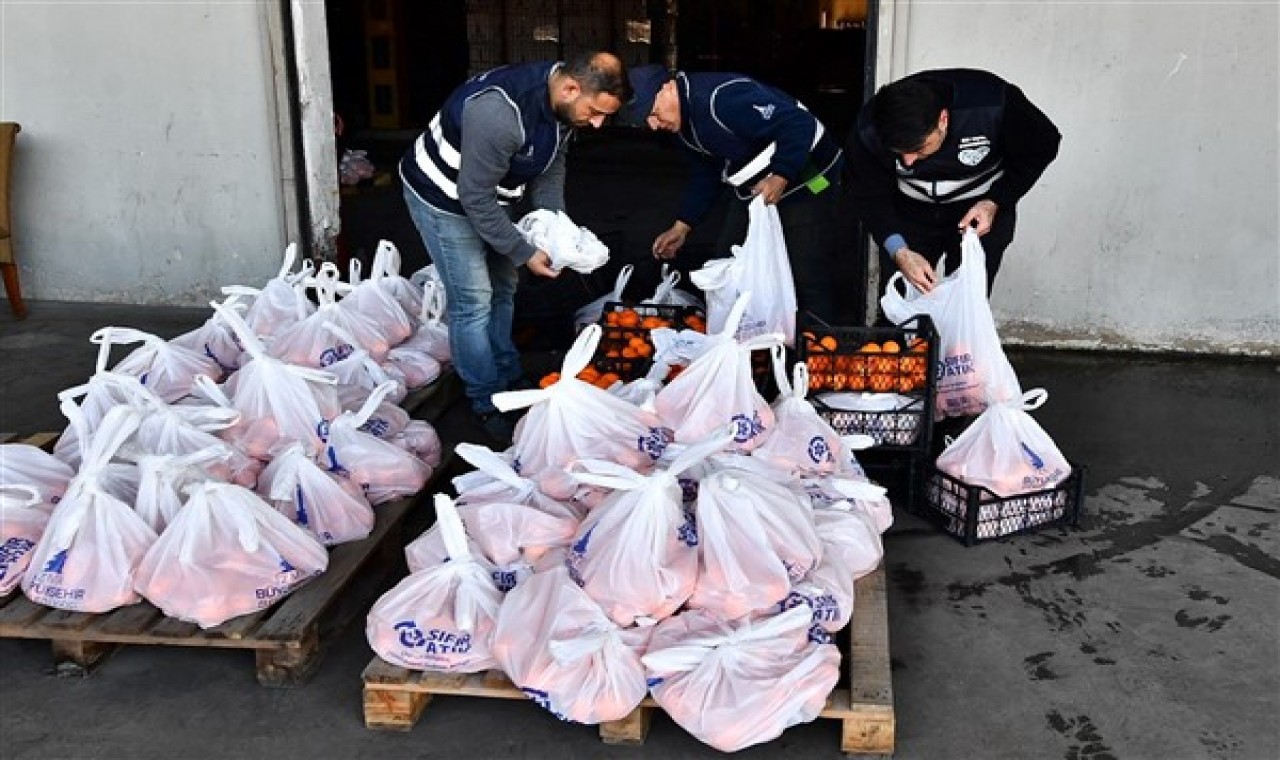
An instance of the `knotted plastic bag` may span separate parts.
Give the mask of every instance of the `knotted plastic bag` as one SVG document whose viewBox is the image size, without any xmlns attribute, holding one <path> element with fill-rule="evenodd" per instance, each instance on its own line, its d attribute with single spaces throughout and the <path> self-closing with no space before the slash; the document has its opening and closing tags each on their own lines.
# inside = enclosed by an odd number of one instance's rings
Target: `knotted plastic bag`
<svg viewBox="0 0 1280 760">
<path fill-rule="evenodd" d="M 37 488 L 21 485 L 0 485 L 0 596 L 5 596 L 18 587 L 30 562 L 32 552 L 43 534 L 50 516 L 43 503 Z"/>
<path fill-rule="evenodd" d="M 391 287 L 384 286 L 380 281 L 384 276 L 380 268 L 380 262 L 375 261 L 371 271 L 371 279 L 361 280 L 361 261 L 357 258 L 351 258 L 349 266 L 349 279 L 352 287 L 339 302 L 340 306 L 369 317 L 389 346 L 395 346 L 404 342 L 413 332 L 414 324 L 410 315 L 404 308 Z"/>
<path fill-rule="evenodd" d="M 1015 400 L 993 404 L 942 452 L 937 461 L 938 469 L 969 485 L 985 487 L 1002 498 L 1056 487 L 1070 476 L 1071 466 L 1048 434 L 1028 413 L 1040 407 L 1049 398 L 1045 389 L 1033 389 Z"/>
<path fill-rule="evenodd" d="M 653 697 L 674 721 L 700 740 L 721 751 L 732 752 L 777 738 L 788 727 L 812 721 L 819 715 L 839 678 L 840 652 L 832 645 L 809 640 L 809 609 L 795 608 L 771 618 L 723 621 L 707 611 L 691 610 L 658 624 L 643 660 Z"/>
<path fill-rule="evenodd" d="M 424 352 L 443 365 L 451 361 L 448 325 L 445 323 L 446 309 L 446 296 L 444 288 L 440 281 L 428 278 L 422 285 L 421 308 L 417 313 L 416 331 L 401 347 L 413 348 Z"/>
<path fill-rule="evenodd" d="M 706 351 L 656 395 L 655 405 L 659 418 L 674 431 L 676 442 L 698 441 L 730 424 L 734 430 L 732 445 L 739 450 L 750 451 L 760 446 L 771 432 L 774 424 L 774 411 L 756 389 L 752 376 L 750 353 L 755 349 L 770 348 L 781 341 L 780 334 L 761 335 L 741 343 L 734 337 L 738 321 L 753 295 L 745 292 L 734 306 L 722 331 L 710 337 Z"/>
<path fill-rule="evenodd" d="M 419 492 L 433 473 L 431 467 L 402 448 L 360 430 L 377 408 L 385 394 L 393 388 L 389 383 L 376 389 L 359 412 L 343 412 L 329 425 L 327 445 L 324 454 L 327 469 L 336 474 L 348 478 L 362 489 L 371 504 L 376 505 Z"/>
<path fill-rule="evenodd" d="M 641 302 L 647 304 L 670 305 L 693 308 L 701 312 L 705 312 L 705 306 L 700 298 L 676 287 L 682 276 L 678 270 L 671 271 L 669 263 L 663 262 L 661 272 L 661 280 L 653 296 Z"/>
<path fill-rule="evenodd" d="M 222 369 L 214 358 L 181 345 L 168 342 L 158 336 L 135 329 L 118 327 L 104 327 L 93 333 L 89 340 L 109 350 L 109 346 L 143 342 L 142 346 L 131 352 L 113 368 L 113 372 L 134 376 L 157 396 L 167 402 L 172 403 L 191 393 L 195 378 L 201 375 L 220 376 Z"/>
<path fill-rule="evenodd" d="M 312 534 L 327 547 L 368 537 L 374 526 L 375 515 L 363 492 L 356 483 L 327 471 L 309 457 L 301 445 L 295 442 L 280 450 L 263 471 L 258 483 L 258 492 L 279 512 Z"/>
<path fill-rule="evenodd" d="M 64 610 L 102 613 L 140 600 L 134 589 L 134 576 L 137 566 L 156 539 L 156 535 L 129 505 L 107 491 L 101 479 L 113 456 L 134 431 L 140 421 L 137 413 L 126 407 L 117 407 L 106 414 L 95 433 L 89 435 L 77 405 L 64 399 L 61 409 L 78 431 L 84 448 L 81 468 L 50 517 L 43 536 L 31 554 L 30 565 L 22 580 L 23 594 L 36 603 Z"/>
<path fill-rule="evenodd" d="M 272 606 L 327 568 L 328 555 L 321 543 L 268 505 L 250 490 L 233 484 L 207 482 L 191 486 L 187 502 L 138 566 L 136 590 L 167 615 L 209 628 L 235 617 Z"/>
<path fill-rule="evenodd" d="M 602 613 L 598 605 L 572 581 L 566 569 L 562 566 L 532 575 L 508 594 L 499 615 L 493 641 L 494 656 L 515 685 L 533 701 L 562 720 L 591 724 L 623 719 L 637 707 L 646 695 L 645 672 L 640 660 L 652 628 L 622 629 Z"/>
<path fill-rule="evenodd" d="M 387 337 L 371 317 L 341 306 L 337 301 L 340 282 L 337 266 L 327 261 L 310 281 L 319 303 L 315 312 L 304 319 L 281 330 L 270 341 L 269 348 L 272 355 L 288 363 L 306 367 L 323 368 L 345 357 L 358 347 L 364 349 L 375 361 L 382 362 L 391 348 Z M 340 338 L 326 327 L 331 323 L 338 326 L 355 338 L 354 345 Z"/>
<path fill-rule="evenodd" d="M 772 607 L 787 596 L 793 583 L 807 575 L 821 559 L 822 550 L 809 503 L 793 490 L 746 470 L 724 469 L 699 480 L 696 513 L 699 544 L 699 571 L 696 585 L 688 603 L 690 607 L 707 609 L 727 620 Z"/>
<path fill-rule="evenodd" d="M 0 486 L 17 486 L 34 489 L 39 499 L 41 508 L 50 511 L 61 499 L 75 473 L 71 466 L 39 448 L 26 444 L 0 444 Z"/>
<path fill-rule="evenodd" d="M 669 468 L 644 476 L 610 462 L 586 460 L 578 466 L 587 471 L 576 475 L 580 480 L 616 490 L 591 512 L 578 530 L 566 560 L 572 577 L 617 625 L 630 626 L 639 619 L 658 620 L 673 614 L 693 594 L 698 572 L 698 536 L 693 514 L 685 508 L 679 476 L 727 444 L 728 434 L 719 434 L 683 451 Z"/>
<path fill-rule="evenodd" d="M 831 473 L 840 469 L 842 462 L 848 461 L 849 454 L 841 437 L 815 409 L 807 399 L 809 376 L 807 365 L 803 362 L 796 363 L 793 369 L 793 381 L 788 383 L 783 360 L 784 348 L 776 345 L 773 349 L 773 370 L 780 394 L 772 407 L 775 419 L 773 431 L 752 454 L 794 473 Z"/>
<path fill-rule="evenodd" d="M 227 447 L 219 442 L 220 446 L 211 447 L 184 455 L 145 455 L 139 458 L 137 464 L 140 476 L 137 500 L 134 506 L 137 513 L 157 535 L 161 535 L 185 502 L 184 489 L 192 484 L 213 479 L 208 465 L 225 460 L 228 455 Z"/>
<path fill-rule="evenodd" d="M 597 324 L 584 329 L 564 357 L 559 381 L 544 389 L 512 391 L 494 394 L 493 403 L 501 411 L 532 407 L 516 427 L 513 444 L 520 473 L 535 479 L 545 470 L 565 470 L 573 462 L 582 459 L 605 459 L 637 470 L 650 469 L 667 443 L 668 435 L 661 429 L 656 417 L 576 377 L 590 362 L 601 336 L 601 329 Z"/>
<path fill-rule="evenodd" d="M 226 439 L 254 457 L 266 460 L 273 446 L 293 440 L 301 441 L 313 455 L 324 447 L 324 433 L 330 421 L 340 413 L 333 374 L 312 368 L 292 365 L 268 355 L 261 341 L 234 311 L 214 303 L 214 309 L 222 315 L 252 358 L 223 387 L 234 407 L 245 415 L 240 424 L 226 431 Z"/>
<path fill-rule="evenodd" d="M 410 669 L 465 673 L 483 671 L 497 666 L 490 650 L 495 623 L 503 597 L 491 578 L 492 565 L 470 551 L 465 527 L 447 495 L 437 494 L 435 500 L 437 520 L 450 559 L 446 562 L 411 574 L 380 598 L 369 611 L 365 634 L 373 651 L 390 663 Z"/>
<path fill-rule="evenodd" d="M 306 319 L 316 311 L 316 307 L 306 296 L 304 282 L 314 274 L 315 268 L 311 261 L 304 261 L 298 272 L 292 271 L 297 258 L 297 243 L 291 243 L 286 247 L 281 267 L 276 276 L 268 281 L 261 289 L 243 286 L 229 286 L 222 289 L 225 295 L 247 299 L 248 306 L 243 316 L 245 321 L 256 335 L 269 339 L 291 326 Z"/>
</svg>

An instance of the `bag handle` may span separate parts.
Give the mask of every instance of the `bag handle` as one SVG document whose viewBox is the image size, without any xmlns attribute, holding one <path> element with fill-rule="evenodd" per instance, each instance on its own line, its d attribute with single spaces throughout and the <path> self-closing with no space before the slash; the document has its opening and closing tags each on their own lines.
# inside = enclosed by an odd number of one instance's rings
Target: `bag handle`
<svg viewBox="0 0 1280 760">
<path fill-rule="evenodd" d="M 352 257 L 349 262 L 349 266 L 348 279 L 352 286 L 360 284 L 362 277 L 362 272 L 363 266 L 361 261 L 356 257 Z"/>
<path fill-rule="evenodd" d="M 385 277 L 399 276 L 402 266 L 401 256 L 396 245 L 391 241 L 384 239 L 380 239 L 376 249 L 371 270 L 371 279 L 379 280 Z"/>
<path fill-rule="evenodd" d="M 24 510 L 41 503 L 42 500 L 38 491 L 34 487 L 24 484 L 2 484 L 0 488 L 0 513 L 13 512 Z"/>
<path fill-rule="evenodd" d="M 1019 403 L 1022 411 L 1029 412 L 1040 408 L 1047 400 L 1049 395 L 1046 389 L 1042 388 L 1037 388 L 1026 391 L 1016 403 Z"/>
<path fill-rule="evenodd" d="M 531 486 L 532 482 L 522 477 L 500 456 L 489 448 L 480 445 L 468 443 L 458 443 L 455 448 L 455 453 L 478 470 L 503 483 L 517 490 L 524 491 Z"/>
<path fill-rule="evenodd" d="M 635 267 L 629 263 L 621 268 L 615 282 L 615 288 L 610 292 L 611 297 L 610 300 L 617 301 L 621 301 L 626 287 L 631 277 Z"/>
<path fill-rule="evenodd" d="M 261 340 L 238 312 L 225 303 L 221 304 L 211 300 L 210 304 L 216 314 L 222 318 L 230 328 L 240 344 L 255 360 L 267 356 L 266 348 Z"/>
<path fill-rule="evenodd" d="M 303 460 L 310 460 L 302 443 L 295 440 L 290 442 L 282 449 L 273 453 L 273 462 L 274 466 L 273 479 L 269 495 L 272 500 L 285 501 L 295 498 L 300 487 L 301 473 L 303 465 Z"/>
<path fill-rule="evenodd" d="M 561 366 L 561 381 L 567 378 L 576 378 L 579 373 L 587 367 L 594 355 L 602 334 L 602 328 L 597 324 L 590 324 L 579 333 L 570 349 L 566 353 Z M 560 384 L 557 382 L 546 388 L 500 392 L 493 395 L 491 399 L 496 408 L 504 412 L 531 406 L 541 401 L 551 398 Z"/>
<path fill-rule="evenodd" d="M 607 618 L 590 620 L 584 628 L 569 639 L 559 639 L 551 641 L 548 648 L 553 659 L 560 664 L 571 664 L 585 657 L 594 655 L 610 645 L 617 646 L 622 645 L 618 627 Z"/>
<path fill-rule="evenodd" d="M 157 351 L 163 346 L 167 347 L 167 342 L 155 335 L 131 328 L 108 326 L 93 332 L 89 339 L 91 343 L 100 346 L 95 367 L 97 372 L 106 371 L 112 347 L 116 345 L 124 345 L 141 342 L 148 348 Z"/>
<path fill-rule="evenodd" d="M 297 257 L 297 249 L 298 247 L 296 242 L 291 242 L 285 248 L 282 265 L 277 275 L 278 278 L 284 279 L 291 273 Z"/>
</svg>

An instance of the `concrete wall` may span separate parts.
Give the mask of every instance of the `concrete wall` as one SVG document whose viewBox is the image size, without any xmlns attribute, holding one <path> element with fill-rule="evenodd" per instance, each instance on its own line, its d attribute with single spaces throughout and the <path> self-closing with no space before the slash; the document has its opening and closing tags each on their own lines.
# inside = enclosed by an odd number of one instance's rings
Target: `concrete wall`
<svg viewBox="0 0 1280 760">
<path fill-rule="evenodd" d="M 1006 254 L 992 304 L 1006 341 L 1070 346 L 1280 354 L 1280 250 L 1277 243 L 1278 3 L 1213 2 L 945 3 L 883 0 L 879 83 L 921 69 L 960 66 L 989 69 L 1016 83 L 1057 123 L 1064 136 L 1060 157 L 1019 206 L 1019 234 Z"/>
<path fill-rule="evenodd" d="M 266 15 L 275 4 L 179 2 L 135 4 L 4 3 L 0 8 L 0 119 L 22 123 L 13 181 L 16 247 L 25 298 L 202 305 L 225 283 L 260 284 L 278 269 L 286 239 L 277 110 Z"/>
</svg>

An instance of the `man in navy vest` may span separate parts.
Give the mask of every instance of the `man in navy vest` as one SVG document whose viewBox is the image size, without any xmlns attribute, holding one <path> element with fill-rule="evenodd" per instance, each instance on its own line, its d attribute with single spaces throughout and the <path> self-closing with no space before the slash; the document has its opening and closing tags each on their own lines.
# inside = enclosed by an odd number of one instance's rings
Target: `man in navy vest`
<svg viewBox="0 0 1280 760">
<path fill-rule="evenodd" d="M 777 204 L 784 230 L 799 307 L 830 320 L 836 305 L 831 266 L 836 244 L 833 228 L 838 209 L 842 159 L 840 147 L 814 115 L 790 95 L 737 73 L 677 73 L 673 76 L 661 65 L 634 67 L 630 75 L 635 96 L 620 115 L 620 123 L 673 133 L 692 160 L 692 172 L 671 227 L 656 237 L 651 250 L 656 258 L 671 259 L 679 252 L 692 228 L 706 216 L 726 183 L 741 202 L 760 195 L 767 204 Z M 723 254 L 744 239 L 747 203 L 733 203 L 716 251 Z"/>
<path fill-rule="evenodd" d="M 862 220 L 885 255 L 881 287 L 882 293 L 894 265 L 918 289 L 927 293 L 939 282 L 935 267 L 945 252 L 950 262 L 958 261 L 962 229 L 971 224 L 984 239 L 989 291 L 1016 226 L 1016 202 L 1029 191 L 1056 156 L 1061 136 L 1054 124 L 1017 87 L 989 72 L 964 69 L 924 71 L 882 87 L 861 112 L 846 146 L 846 182 L 854 213 Z"/>
<path fill-rule="evenodd" d="M 574 128 L 597 127 L 631 95 L 622 61 L 610 53 L 598 52 L 577 57 L 567 63 L 545 62 L 506 66 L 474 76 L 455 90 L 400 162 L 406 204 L 445 286 L 452 358 L 474 411 L 492 436 L 509 442 L 515 420 L 496 411 L 490 396 L 524 383 L 522 366 L 511 335 L 519 265 L 538 276 L 555 277 L 548 253 L 527 243 L 513 224 L 515 205 L 527 194 L 533 208 L 564 210 L 565 152 Z"/>
</svg>

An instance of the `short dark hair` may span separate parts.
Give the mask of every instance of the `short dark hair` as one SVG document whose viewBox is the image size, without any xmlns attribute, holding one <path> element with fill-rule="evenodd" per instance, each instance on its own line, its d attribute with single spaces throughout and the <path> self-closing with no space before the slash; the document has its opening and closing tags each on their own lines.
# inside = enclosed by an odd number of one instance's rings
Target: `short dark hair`
<svg viewBox="0 0 1280 760">
<path fill-rule="evenodd" d="M 913 79 L 905 79 L 883 86 L 873 98 L 872 117 L 876 132 L 882 144 L 891 151 L 902 153 L 909 153 L 918 150 L 932 131 L 937 127 L 943 104 L 941 96 L 934 88 L 923 82 Z"/>
<path fill-rule="evenodd" d="M 603 51 L 592 51 L 573 56 L 564 64 L 563 73 L 571 77 L 589 94 L 610 94 L 625 103 L 631 99 L 632 94 L 625 66 L 616 55 Z"/>
</svg>

